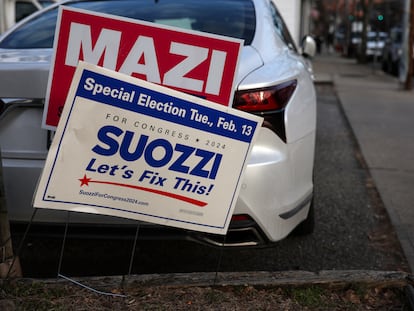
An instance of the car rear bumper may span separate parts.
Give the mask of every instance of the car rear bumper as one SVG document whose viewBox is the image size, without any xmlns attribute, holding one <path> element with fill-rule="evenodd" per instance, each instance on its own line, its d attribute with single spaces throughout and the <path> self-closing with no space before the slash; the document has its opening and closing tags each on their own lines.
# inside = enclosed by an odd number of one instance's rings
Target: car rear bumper
<svg viewBox="0 0 414 311">
<path fill-rule="evenodd" d="M 292 143 L 285 143 L 273 132 L 266 128 L 261 128 L 258 138 L 253 148 L 242 182 L 241 188 L 233 215 L 246 215 L 247 219 L 240 221 L 233 220 L 225 237 L 181 230 L 172 230 L 180 235 L 196 241 L 218 246 L 261 246 L 284 239 L 300 223 L 307 217 L 313 190 L 312 180 L 315 136 L 314 132 Z M 47 131 L 40 129 L 37 123 L 29 120 L 41 120 L 37 114 L 41 113 L 41 109 L 32 107 L 21 114 L 16 113 L 16 118 L 27 117 L 25 129 L 10 128 L 13 133 L 22 137 L 23 141 L 17 144 L 11 143 L 2 151 L 4 176 L 6 192 L 6 199 L 9 210 L 9 218 L 14 222 L 27 222 L 31 219 L 33 212 L 31 201 L 39 177 L 44 164 L 44 160 L 47 151 L 48 137 Z M 112 217 L 79 213 L 71 213 L 69 223 L 83 226 L 108 225 L 116 228 L 120 226 L 133 227 L 137 225 L 137 221 Z M 34 219 L 35 223 L 50 224 L 63 224 L 68 221 L 68 213 L 60 211 L 42 209 L 37 211 Z M 32 133 L 41 144 L 31 146 L 31 152 L 17 152 L 26 149 L 30 142 L 25 142 L 23 138 L 26 132 Z M 11 135 L 11 132 L 2 131 L 2 135 Z M 23 124 L 13 118 L 13 124 Z M 169 230 L 159 230 L 163 232 Z"/>
</svg>

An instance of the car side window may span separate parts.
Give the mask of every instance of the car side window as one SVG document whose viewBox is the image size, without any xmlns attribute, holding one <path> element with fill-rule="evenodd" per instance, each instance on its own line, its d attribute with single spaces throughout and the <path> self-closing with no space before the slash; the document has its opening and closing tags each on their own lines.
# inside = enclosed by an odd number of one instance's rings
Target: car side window
<svg viewBox="0 0 414 311">
<path fill-rule="evenodd" d="M 54 9 L 43 14 L 22 25 L 9 35 L 4 38 L 0 43 L 0 48 L 13 49 L 49 48 L 53 47 L 54 34 L 55 30 L 58 10 Z"/>
<path fill-rule="evenodd" d="M 295 51 L 297 51 L 296 46 L 285 23 L 282 17 L 277 9 L 275 5 L 271 0 L 270 3 L 271 11 L 276 32 L 289 48 Z"/>
<path fill-rule="evenodd" d="M 212 0 L 200 2 L 189 0 L 161 1 L 141 1 L 138 7 L 135 0 L 116 1 L 76 1 L 65 4 L 72 7 L 138 19 L 156 23 L 203 31 L 226 36 L 244 39 L 245 45 L 249 45 L 253 39 L 255 31 L 255 23 L 256 17 L 253 2 L 249 0 L 237 1 Z M 0 48 L 15 49 L 52 48 L 58 10 L 54 8 L 28 21 L 8 35 L 0 42 Z"/>
</svg>

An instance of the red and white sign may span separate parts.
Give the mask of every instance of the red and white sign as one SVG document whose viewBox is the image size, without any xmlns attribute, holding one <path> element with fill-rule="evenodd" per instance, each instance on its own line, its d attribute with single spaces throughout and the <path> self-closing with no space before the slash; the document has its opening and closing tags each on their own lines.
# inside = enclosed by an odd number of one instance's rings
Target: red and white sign
<svg viewBox="0 0 414 311">
<path fill-rule="evenodd" d="M 59 11 L 54 44 L 54 54 L 46 98 L 46 104 L 43 120 L 43 128 L 55 128 L 58 123 L 78 61 L 81 60 L 151 82 L 189 93 L 216 103 L 227 105 L 231 103 L 234 91 L 235 75 L 237 71 L 238 58 L 243 44 L 242 40 L 161 25 L 125 18 L 66 7 L 62 6 Z"/>
</svg>

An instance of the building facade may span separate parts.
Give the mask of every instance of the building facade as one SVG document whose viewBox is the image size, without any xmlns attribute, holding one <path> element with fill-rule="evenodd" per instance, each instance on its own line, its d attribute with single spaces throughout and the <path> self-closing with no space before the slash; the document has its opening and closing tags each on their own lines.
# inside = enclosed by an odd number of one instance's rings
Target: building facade
<svg viewBox="0 0 414 311">
<path fill-rule="evenodd" d="M 297 45 L 299 45 L 304 35 L 311 33 L 311 20 L 312 4 L 313 0 L 272 0 L 276 5 L 283 17 Z"/>
</svg>

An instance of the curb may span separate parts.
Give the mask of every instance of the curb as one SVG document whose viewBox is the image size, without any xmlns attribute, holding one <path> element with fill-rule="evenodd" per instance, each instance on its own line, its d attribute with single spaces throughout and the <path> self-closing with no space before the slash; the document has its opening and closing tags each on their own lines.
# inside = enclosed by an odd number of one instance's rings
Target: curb
<svg viewBox="0 0 414 311">
<path fill-rule="evenodd" d="M 368 286 L 387 287 L 403 287 L 414 284 L 414 277 L 406 272 L 396 271 L 347 270 L 327 270 L 318 272 L 298 271 L 274 272 L 261 271 L 257 272 L 218 272 L 182 273 L 160 274 L 152 274 L 121 276 L 83 277 L 73 279 L 66 277 L 51 279 L 31 279 L 27 278 L 15 279 L 17 282 L 30 283 L 42 283 L 49 284 L 66 283 L 69 281 L 80 284 L 84 284 L 90 287 L 109 289 L 116 287 L 156 286 L 183 287 L 229 286 L 244 286 L 248 285 L 255 286 L 271 287 L 294 286 L 308 286 L 315 285 L 328 286 L 334 288 L 339 288 L 348 286 L 356 283 Z"/>
<path fill-rule="evenodd" d="M 316 85 L 334 85 L 334 81 L 333 77 L 329 74 L 315 74 L 314 83 Z"/>
</svg>

